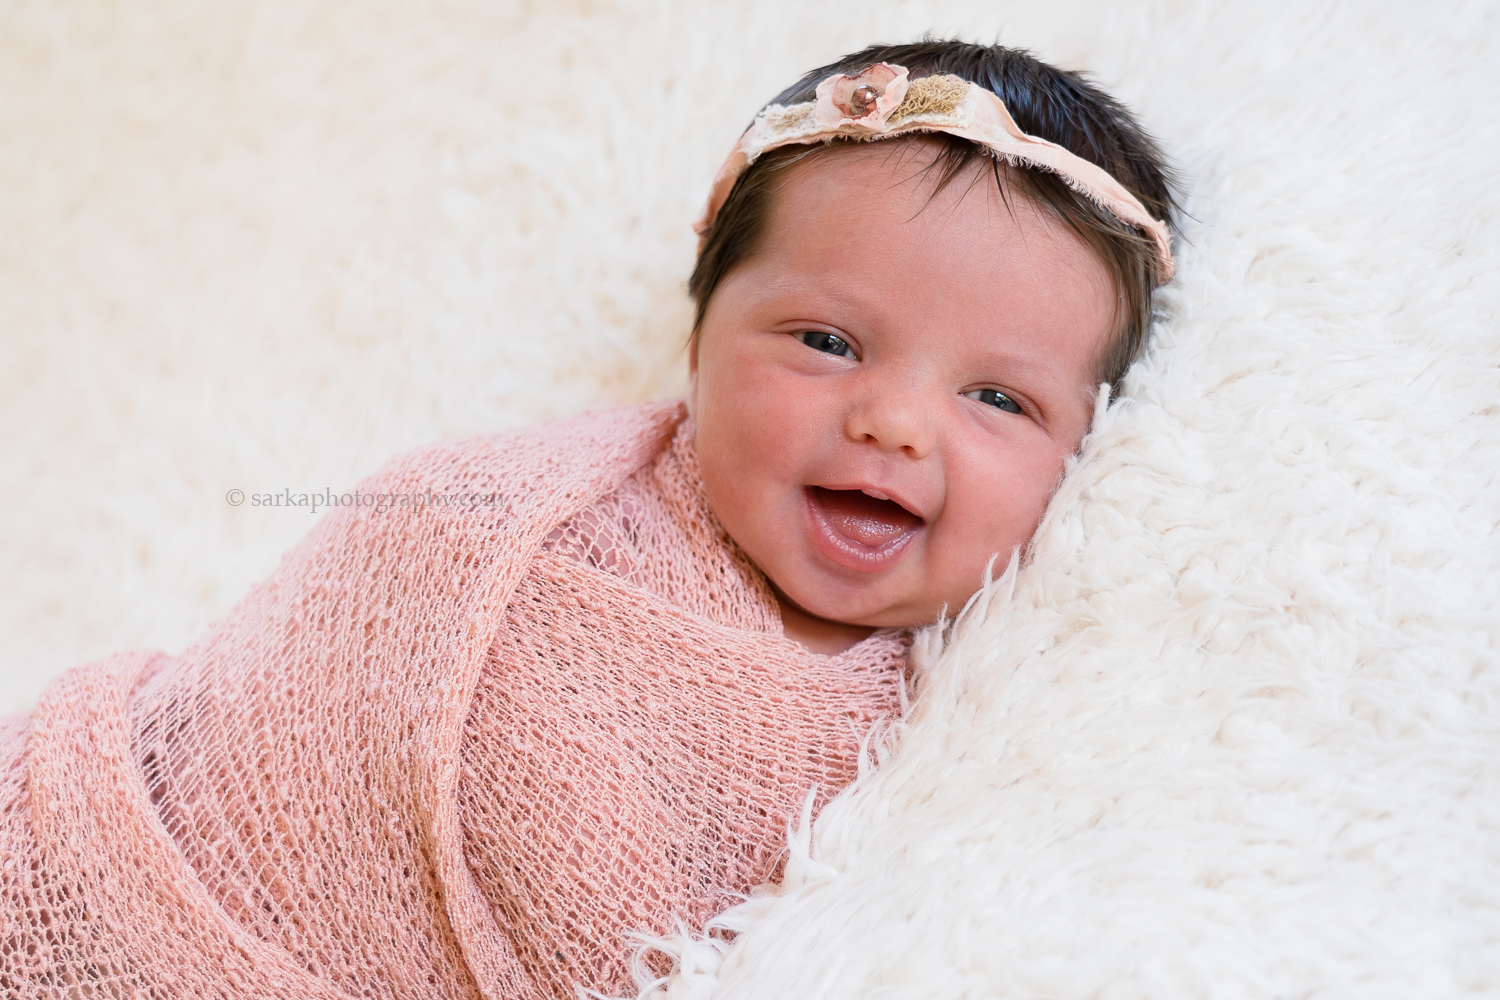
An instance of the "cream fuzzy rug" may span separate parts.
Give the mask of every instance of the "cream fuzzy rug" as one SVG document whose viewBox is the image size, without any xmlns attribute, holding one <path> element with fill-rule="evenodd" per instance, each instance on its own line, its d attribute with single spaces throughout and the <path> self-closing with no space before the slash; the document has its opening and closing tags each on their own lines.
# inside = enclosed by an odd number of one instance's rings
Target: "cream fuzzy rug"
<svg viewBox="0 0 1500 1000">
<path fill-rule="evenodd" d="M 552 2 L 115 4 L 18 0 L 0 9 L 0 454 L 1 708 L 24 708 L 65 665 L 126 646 L 178 648 L 236 600 L 311 523 L 309 515 L 229 505 L 228 491 L 343 489 L 408 445 L 681 390 L 693 219 L 714 166 L 758 106 L 803 70 L 867 43 L 939 33 L 1018 44 L 1093 75 L 1137 108 L 1180 163 L 1194 218 L 1153 351 L 1091 436 L 1042 527 L 1033 556 L 927 650 L 920 703 L 882 747 L 883 762 L 796 838 L 785 892 L 755 898 L 723 917 L 735 943 L 675 941 L 685 971 L 660 988 L 673 997 L 1415 998 L 1500 994 L 1500 104 L 1500 20 L 1492 6 L 1120 3 Z"/>
</svg>

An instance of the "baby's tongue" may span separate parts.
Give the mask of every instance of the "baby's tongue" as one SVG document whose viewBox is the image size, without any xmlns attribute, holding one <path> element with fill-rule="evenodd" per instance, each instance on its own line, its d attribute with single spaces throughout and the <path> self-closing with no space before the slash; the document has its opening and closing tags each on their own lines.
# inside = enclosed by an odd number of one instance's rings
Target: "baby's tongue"
<svg viewBox="0 0 1500 1000">
<path fill-rule="evenodd" d="M 899 537 L 923 523 L 921 519 L 894 502 L 875 498 L 857 490 L 831 490 L 813 486 L 813 494 L 831 524 L 842 534 L 867 546 L 878 547 Z"/>
</svg>

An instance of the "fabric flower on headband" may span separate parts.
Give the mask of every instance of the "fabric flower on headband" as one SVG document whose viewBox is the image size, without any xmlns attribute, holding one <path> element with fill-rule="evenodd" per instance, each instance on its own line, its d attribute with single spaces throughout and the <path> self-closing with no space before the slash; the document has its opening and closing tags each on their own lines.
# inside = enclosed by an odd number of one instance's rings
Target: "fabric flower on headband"
<svg viewBox="0 0 1500 1000">
<path fill-rule="evenodd" d="M 812 117 L 818 125 L 829 128 L 855 125 L 877 132 L 886 132 L 890 115 L 902 104 L 909 88 L 908 70 L 903 67 L 894 67 L 885 63 L 877 63 L 854 75 L 836 74 L 825 79 L 816 88 L 816 105 Z"/>
</svg>

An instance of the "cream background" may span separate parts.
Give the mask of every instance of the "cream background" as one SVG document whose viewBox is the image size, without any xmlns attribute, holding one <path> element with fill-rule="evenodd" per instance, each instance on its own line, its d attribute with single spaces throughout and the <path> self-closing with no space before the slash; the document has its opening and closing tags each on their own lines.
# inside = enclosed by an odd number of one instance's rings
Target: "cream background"
<svg viewBox="0 0 1500 1000">
<path fill-rule="evenodd" d="M 113 3 L 17 1 L 0 11 L 0 710 L 23 708 L 66 665 L 127 646 L 178 649 L 263 575 L 312 520 L 304 513 L 229 506 L 226 491 L 345 489 L 406 446 L 682 390 L 693 219 L 715 165 L 756 108 L 802 70 L 866 43 L 933 32 L 1023 45 L 1094 76 L 1133 106 L 1178 158 L 1194 218 L 1155 349 L 1099 426 L 1039 534 L 1036 556 L 924 660 L 927 692 L 883 767 L 832 805 L 794 859 L 787 889 L 728 914 L 736 946 L 688 945 L 677 996 L 1331 997 L 1500 995 L 1500 377 L 1499 18 L 1490 4 L 850 3 Z"/>
</svg>

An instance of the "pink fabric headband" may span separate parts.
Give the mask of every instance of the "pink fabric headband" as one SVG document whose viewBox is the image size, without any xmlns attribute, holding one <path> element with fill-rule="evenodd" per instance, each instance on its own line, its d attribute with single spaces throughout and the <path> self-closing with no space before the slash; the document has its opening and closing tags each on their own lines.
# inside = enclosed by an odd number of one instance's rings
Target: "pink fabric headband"
<svg viewBox="0 0 1500 1000">
<path fill-rule="evenodd" d="M 975 142 L 1006 160 L 1049 171 L 1118 219 L 1140 230 L 1157 244 L 1160 282 L 1169 280 L 1174 270 L 1167 227 L 1106 171 L 1054 143 L 1022 132 L 1000 99 L 991 91 L 953 75 L 934 75 L 911 81 L 904 67 L 879 62 L 854 75 L 834 74 L 817 85 L 815 101 L 790 106 L 770 105 L 761 112 L 715 176 L 706 210 L 694 227 L 700 238 L 705 236 L 738 177 L 764 152 L 786 145 L 810 144 L 840 136 L 858 140 L 877 140 L 913 132 L 941 131 Z"/>
</svg>

